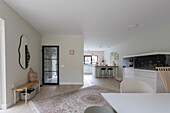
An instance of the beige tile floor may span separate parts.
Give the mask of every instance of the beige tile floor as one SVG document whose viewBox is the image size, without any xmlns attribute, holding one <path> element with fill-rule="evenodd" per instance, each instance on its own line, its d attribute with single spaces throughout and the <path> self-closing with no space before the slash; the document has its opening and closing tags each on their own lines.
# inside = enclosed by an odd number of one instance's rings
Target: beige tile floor
<svg viewBox="0 0 170 113">
<path fill-rule="evenodd" d="M 94 85 L 99 85 L 105 87 L 114 89 L 119 90 L 120 84 L 120 83 L 116 81 L 112 78 L 95 78 L 90 75 L 85 75 L 84 78 L 84 84 L 83 86 L 77 85 L 45 85 L 42 87 L 41 88 L 41 92 L 34 97 L 34 99 L 37 98 L 35 99 L 39 98 L 43 98 L 53 96 L 55 95 L 64 93 L 78 89 L 82 87 L 86 87 Z M 6 110 L 1 110 L 0 113 L 33 113 L 33 111 L 32 111 L 30 106 L 28 105 L 30 104 L 24 104 L 24 101 L 20 101 L 18 102 L 17 103 L 17 104 L 13 106 Z"/>
</svg>

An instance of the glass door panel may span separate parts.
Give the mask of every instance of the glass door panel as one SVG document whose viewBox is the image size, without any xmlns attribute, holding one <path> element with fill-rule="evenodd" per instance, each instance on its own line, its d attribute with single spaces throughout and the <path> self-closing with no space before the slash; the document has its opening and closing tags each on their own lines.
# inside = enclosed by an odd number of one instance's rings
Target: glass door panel
<svg viewBox="0 0 170 113">
<path fill-rule="evenodd" d="M 58 65 L 57 62 L 57 60 L 44 60 L 44 71 L 57 71 L 56 65 Z"/>
<path fill-rule="evenodd" d="M 44 83 L 56 83 L 57 79 L 58 79 L 57 74 L 57 72 L 45 72 L 44 75 Z"/>
<path fill-rule="evenodd" d="M 59 84 L 59 47 L 57 46 L 43 46 L 43 53 L 42 51 L 43 55 L 43 84 Z"/>
<path fill-rule="evenodd" d="M 49 59 L 55 59 L 56 61 L 57 57 L 57 48 L 55 47 L 45 47 L 44 50 L 44 59 L 48 60 Z"/>
</svg>

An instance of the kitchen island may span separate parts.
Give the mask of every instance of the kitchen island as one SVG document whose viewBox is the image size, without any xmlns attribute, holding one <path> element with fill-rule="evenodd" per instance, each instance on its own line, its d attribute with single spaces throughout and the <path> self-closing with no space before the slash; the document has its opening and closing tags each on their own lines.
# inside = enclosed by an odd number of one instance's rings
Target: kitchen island
<svg viewBox="0 0 170 113">
<path fill-rule="evenodd" d="M 94 65 L 96 66 L 92 66 L 92 76 L 95 77 L 116 77 L 118 73 L 118 66 L 106 66 Z M 105 70 L 102 70 L 103 69 Z"/>
</svg>

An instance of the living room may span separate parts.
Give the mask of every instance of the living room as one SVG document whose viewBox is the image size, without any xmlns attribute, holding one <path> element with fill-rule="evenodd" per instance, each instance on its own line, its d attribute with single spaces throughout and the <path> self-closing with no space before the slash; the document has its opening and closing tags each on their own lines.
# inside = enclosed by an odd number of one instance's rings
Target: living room
<svg viewBox="0 0 170 113">
<path fill-rule="evenodd" d="M 170 54 L 169 46 L 170 36 L 170 23 L 169 25 L 170 16 L 169 12 L 170 8 L 170 1 L 164 0 L 129 0 L 123 1 L 107 0 L 43 0 L 17 0 L 13 1 L 9 0 L 1 0 L 0 3 L 0 90 L 0 113 L 48 113 L 93 113 L 120 113 L 153 112 L 157 113 L 161 112 L 168 113 L 170 112 L 168 99 L 170 98 L 169 91 L 170 76 L 169 71 L 170 62 L 169 58 Z"/>
</svg>

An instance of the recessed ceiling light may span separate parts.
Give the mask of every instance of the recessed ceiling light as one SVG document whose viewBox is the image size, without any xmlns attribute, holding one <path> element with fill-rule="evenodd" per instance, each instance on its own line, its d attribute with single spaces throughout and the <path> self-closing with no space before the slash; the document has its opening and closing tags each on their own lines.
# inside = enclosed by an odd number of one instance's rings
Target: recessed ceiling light
<svg viewBox="0 0 170 113">
<path fill-rule="evenodd" d="M 128 29 L 132 29 L 132 30 L 140 26 L 138 25 L 140 24 L 132 24 L 134 25 L 130 25 L 129 24 Z"/>
</svg>

